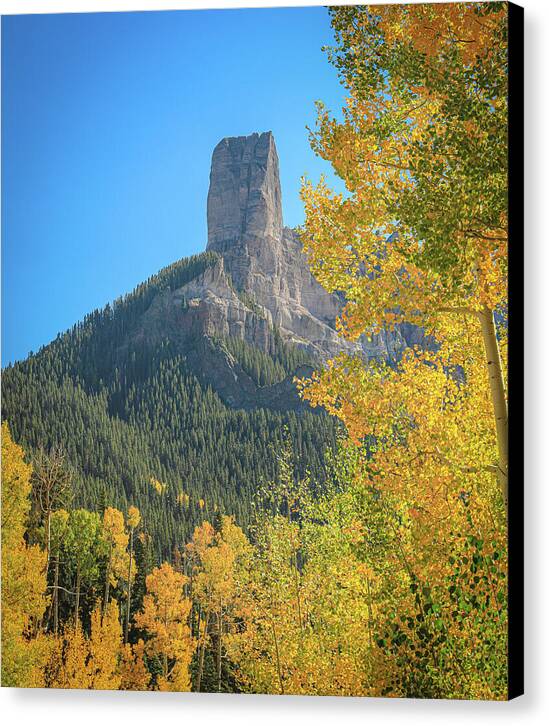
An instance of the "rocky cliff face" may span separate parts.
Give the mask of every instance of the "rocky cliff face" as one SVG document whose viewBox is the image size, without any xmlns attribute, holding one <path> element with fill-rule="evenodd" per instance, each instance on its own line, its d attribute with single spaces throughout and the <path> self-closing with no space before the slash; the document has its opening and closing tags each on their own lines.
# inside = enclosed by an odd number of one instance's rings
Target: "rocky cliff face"
<svg viewBox="0 0 549 726">
<path fill-rule="evenodd" d="M 207 208 L 208 230 L 208 250 L 217 252 L 222 260 L 215 272 L 208 271 L 202 280 L 193 281 L 182 294 L 191 295 L 195 304 L 208 306 L 208 325 L 227 335 L 237 335 L 267 350 L 269 346 L 269 331 L 276 327 L 285 340 L 305 348 L 314 356 L 324 360 L 343 350 L 361 352 L 369 357 L 398 355 L 407 344 L 404 334 L 381 335 L 370 341 L 363 339 L 355 345 L 343 340 L 335 332 L 335 320 L 344 306 L 340 297 L 326 292 L 311 275 L 297 235 L 293 230 L 283 226 L 278 156 L 272 132 L 223 139 L 213 151 Z M 259 317 L 266 325 L 253 320 Z"/>
<path fill-rule="evenodd" d="M 278 156 L 272 134 L 268 132 L 245 137 L 225 138 L 215 147 L 212 158 L 207 208 L 208 234 L 208 249 L 235 256 L 243 253 L 243 258 L 247 257 L 247 244 L 254 239 L 264 241 L 265 253 L 281 238 L 283 228 Z"/>
<path fill-rule="evenodd" d="M 365 336 L 355 343 L 346 342 L 335 331 L 335 320 L 343 308 L 343 301 L 338 295 L 327 293 L 311 275 L 296 231 L 283 226 L 278 156 L 272 132 L 223 139 L 213 151 L 207 207 L 208 235 L 207 250 L 217 253 L 218 260 L 200 275 L 182 287 L 156 299 L 145 316 L 144 327 L 176 339 L 238 337 L 268 353 L 273 351 L 275 329 L 284 341 L 301 347 L 316 360 L 324 361 L 342 351 L 359 353 L 369 358 L 375 357 L 396 358 L 410 342 L 417 342 L 418 332 L 411 328 L 403 328 L 392 334 L 381 334 L 368 341 Z M 277 401 L 282 406 L 284 386 L 272 395 L 257 390 L 231 362 L 230 358 L 206 346 L 189 354 L 198 372 L 201 368 L 200 356 L 206 356 L 217 373 L 216 388 L 223 389 L 225 399 L 235 406 L 261 405 L 260 400 Z"/>
</svg>

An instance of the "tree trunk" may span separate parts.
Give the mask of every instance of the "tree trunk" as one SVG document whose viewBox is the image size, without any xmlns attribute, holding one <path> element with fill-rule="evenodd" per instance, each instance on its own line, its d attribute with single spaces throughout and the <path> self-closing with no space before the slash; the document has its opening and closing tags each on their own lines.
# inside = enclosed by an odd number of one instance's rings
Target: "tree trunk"
<svg viewBox="0 0 549 726">
<path fill-rule="evenodd" d="M 372 629 L 373 621 L 372 610 L 371 597 L 370 580 L 367 576 L 366 580 L 368 596 L 368 600 L 367 604 L 368 608 L 368 626 L 370 645 L 373 649 L 374 646 Z"/>
<path fill-rule="evenodd" d="M 48 582 L 51 556 L 50 550 L 51 546 L 51 508 L 48 495 L 46 502 L 45 508 L 41 503 L 42 509 L 45 513 L 45 522 L 44 526 L 45 530 L 45 547 L 46 555 L 45 572 L 46 580 Z M 35 624 L 35 628 L 38 630 L 46 630 L 51 619 L 51 605 L 49 611 L 44 611 L 42 615 Z"/>
<path fill-rule="evenodd" d="M 59 606 L 58 602 L 59 598 L 59 552 L 56 558 L 54 576 L 54 585 L 53 604 L 54 626 L 54 634 L 57 635 L 58 633 L 58 626 L 59 620 L 58 616 L 59 612 Z"/>
<path fill-rule="evenodd" d="M 273 642 L 275 647 L 275 651 L 277 671 L 279 682 L 281 696 L 285 694 L 284 688 L 281 669 L 279 649 L 278 646 L 278 640 L 272 614 L 271 613 L 270 620 L 271 627 L 273 638 Z"/>
<path fill-rule="evenodd" d="M 133 548 L 133 537 L 134 531 L 133 527 L 130 531 L 130 550 L 129 555 L 128 578 L 128 583 L 127 598 L 126 611 L 124 633 L 124 643 L 126 644 L 128 641 L 129 624 L 130 614 L 131 592 L 131 578 L 132 570 Z"/>
<path fill-rule="evenodd" d="M 498 477 L 506 508 L 508 503 L 508 412 L 506 394 L 499 348 L 494 320 L 493 311 L 485 306 L 479 316 L 480 320 L 490 387 L 496 430 L 498 450 Z"/>
<path fill-rule="evenodd" d="M 207 633 L 209 618 L 209 611 L 207 611 L 204 622 L 204 629 L 199 660 L 199 671 L 198 669 L 196 688 L 197 692 L 200 692 L 201 687 L 201 683 L 203 672 L 205 652 Z"/>
<path fill-rule="evenodd" d="M 190 620 L 190 625 L 191 635 L 194 636 L 195 630 L 195 607 L 191 607 Z M 189 592 L 189 598 L 193 603 L 193 568 L 191 563 L 190 569 Z M 200 615 L 199 617 L 199 621 L 198 625 L 200 625 Z M 197 632 L 199 636 L 199 626 Z"/>
<path fill-rule="evenodd" d="M 48 507 L 46 513 L 46 576 L 49 572 L 50 561 L 51 539 L 51 518 L 52 510 L 48 502 Z"/>
<path fill-rule="evenodd" d="M 290 565 L 294 573 L 294 581 L 296 593 L 296 599 L 297 605 L 299 626 L 302 631 L 303 629 L 303 624 L 301 606 L 299 577 L 297 551 L 296 549 L 292 547 L 292 554 L 290 560 Z M 287 497 L 287 510 L 288 508 L 287 516 L 290 527 L 292 522 L 291 515 L 291 507 L 289 497 Z"/>
<path fill-rule="evenodd" d="M 296 598 L 298 617 L 299 626 L 302 631 L 303 629 L 303 623 L 301 603 L 300 587 L 298 566 L 297 565 L 297 552 L 294 550 L 292 566 L 294 573 L 294 581 L 296 593 Z"/>
<path fill-rule="evenodd" d="M 163 675 L 166 680 L 168 679 L 168 656 L 166 652 L 164 652 L 163 657 Z M 163 621 L 165 632 L 167 632 L 168 624 L 167 602 L 164 602 L 164 614 Z"/>
<path fill-rule="evenodd" d="M 222 606 L 221 601 L 219 605 L 218 620 L 217 647 L 217 672 L 218 692 L 221 692 L 221 668 L 222 646 Z"/>
<path fill-rule="evenodd" d="M 111 543 L 109 554 L 106 571 L 105 590 L 104 594 L 104 598 L 102 612 L 102 618 L 104 617 L 108 603 L 110 591 L 110 578 L 112 563 L 112 545 Z"/>
<path fill-rule="evenodd" d="M 202 619 L 202 610 L 200 605 L 198 605 L 197 614 L 196 635 L 196 636 L 199 641 L 200 637 L 200 630 Z"/>
<path fill-rule="evenodd" d="M 75 613 L 75 625 L 78 623 L 79 617 L 80 593 L 81 583 L 81 576 L 79 567 L 77 571 L 76 584 L 76 590 Z"/>
</svg>

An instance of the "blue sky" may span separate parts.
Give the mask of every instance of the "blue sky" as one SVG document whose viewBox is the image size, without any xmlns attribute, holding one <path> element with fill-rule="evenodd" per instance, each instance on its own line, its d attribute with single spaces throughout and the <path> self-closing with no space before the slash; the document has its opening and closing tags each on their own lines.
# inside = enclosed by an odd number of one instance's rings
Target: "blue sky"
<svg viewBox="0 0 549 726">
<path fill-rule="evenodd" d="M 308 144 L 306 125 L 314 125 L 316 98 L 337 111 L 344 94 L 321 46 L 333 42 L 327 10 L 321 7 L 243 10 L 16 16 L 2 18 L 2 364 L 27 356 L 92 310 L 123 294 L 170 262 L 206 248 L 206 202 L 211 152 L 221 137 L 273 130 L 279 153 L 285 224 L 293 226 L 304 220 L 298 193 L 301 174 L 317 179 L 323 171 L 331 178 L 329 165 L 314 156 Z"/>
</svg>

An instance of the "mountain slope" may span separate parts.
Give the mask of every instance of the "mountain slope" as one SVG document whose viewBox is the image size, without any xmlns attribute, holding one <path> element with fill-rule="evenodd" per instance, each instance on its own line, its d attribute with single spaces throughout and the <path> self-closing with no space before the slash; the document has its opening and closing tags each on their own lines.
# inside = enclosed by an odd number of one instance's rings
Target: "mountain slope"
<svg viewBox="0 0 549 726">
<path fill-rule="evenodd" d="M 276 476 L 276 452 L 283 446 L 284 430 L 288 427 L 300 473 L 310 470 L 316 478 L 323 479 L 325 446 L 334 444 L 335 426 L 328 417 L 307 412 L 297 398 L 289 375 L 305 362 L 303 353 L 283 344 L 279 336 L 273 334 L 273 351 L 269 354 L 247 342 L 229 338 L 211 338 L 194 332 L 170 336 L 170 318 L 153 324 L 151 308 L 193 275 L 199 275 L 217 260 L 212 252 L 170 266 L 115 304 L 95 312 L 33 356 L 3 371 L 2 414 L 9 422 L 15 438 L 29 450 L 61 444 L 76 468 L 76 503 L 98 510 L 108 503 L 125 510 L 131 502 L 142 510 L 145 525 L 158 548 L 157 556 L 167 556 L 174 544 L 183 542 L 206 513 L 211 517 L 217 511 L 233 513 L 243 525 L 248 521 L 253 495 L 260 484 Z M 167 485 L 160 495 L 150 482 L 154 479 Z M 213 380 L 224 399 L 211 386 Z"/>
<path fill-rule="evenodd" d="M 4 370 L 2 416 L 10 422 L 15 439 L 29 450 L 61 443 L 75 467 L 77 502 L 93 509 L 111 504 L 124 509 L 132 502 L 142 509 L 145 524 L 163 556 L 189 536 L 206 511 L 212 517 L 215 511 L 231 513 L 245 526 L 258 485 L 276 476 L 276 457 L 288 428 L 299 475 L 308 472 L 321 483 L 325 472 L 325 452 L 335 444 L 336 424 L 325 415 L 313 412 L 298 398 L 293 381 L 295 375 L 308 375 L 314 367 L 343 349 L 370 357 L 398 355 L 416 333 L 411 330 L 351 344 L 337 337 L 334 320 L 343 307 L 341 297 L 327 294 L 310 274 L 295 231 L 283 227 L 277 154 L 272 133 L 223 140 L 213 152 L 208 201 L 208 244 L 205 253 L 172 264 L 102 311 L 95 311 L 33 356 Z M 167 485 L 159 493 L 153 482 Z"/>
</svg>

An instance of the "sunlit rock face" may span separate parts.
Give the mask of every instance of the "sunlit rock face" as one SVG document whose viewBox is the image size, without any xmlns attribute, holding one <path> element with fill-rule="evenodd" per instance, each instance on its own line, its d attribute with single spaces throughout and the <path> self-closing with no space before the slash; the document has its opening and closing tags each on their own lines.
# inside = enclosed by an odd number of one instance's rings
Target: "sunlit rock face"
<svg viewBox="0 0 549 726">
<path fill-rule="evenodd" d="M 208 248 L 222 253 L 240 243 L 254 239 L 279 241 L 282 236 L 282 212 L 278 157 L 272 132 L 243 137 L 225 138 L 215 147 L 212 158 L 207 208 L 208 230 Z"/>
<path fill-rule="evenodd" d="M 196 373 L 215 389 L 229 404 L 239 407 L 265 405 L 282 409 L 301 406 L 292 383 L 293 375 L 270 391 L 259 390 L 218 341 L 228 337 L 237 337 L 268 353 L 274 353 L 276 336 L 305 350 L 314 364 L 319 365 L 343 351 L 360 354 L 366 358 L 398 359 L 405 346 L 418 342 L 422 333 L 412 326 L 402 326 L 396 331 L 350 342 L 343 339 L 336 333 L 335 322 L 344 305 L 341 295 L 327 293 L 311 275 L 297 232 L 283 225 L 278 153 L 272 132 L 222 139 L 213 151 L 207 207 L 208 235 L 207 250 L 216 253 L 217 259 L 200 274 L 179 289 L 166 291 L 155 299 L 145 314 L 139 333 L 147 340 L 171 339 L 186 353 L 188 362 Z"/>
<path fill-rule="evenodd" d="M 335 320 L 342 308 L 341 298 L 324 290 L 311 275 L 297 233 L 283 225 L 278 153 L 272 132 L 223 139 L 213 151 L 207 209 L 208 229 L 208 249 L 222 255 L 224 270 L 242 299 L 250 299 L 259 307 L 271 326 L 276 326 L 284 339 L 303 346 L 322 359 L 328 358 L 343 350 L 361 351 L 369 357 L 394 356 L 405 347 L 406 341 L 401 333 L 377 336 L 373 341 L 362 340 L 355 345 L 342 340 L 335 331 Z M 250 328 L 243 320 L 242 335 L 247 338 L 246 330 Z M 250 341 L 263 346 L 264 341 Z"/>
</svg>

